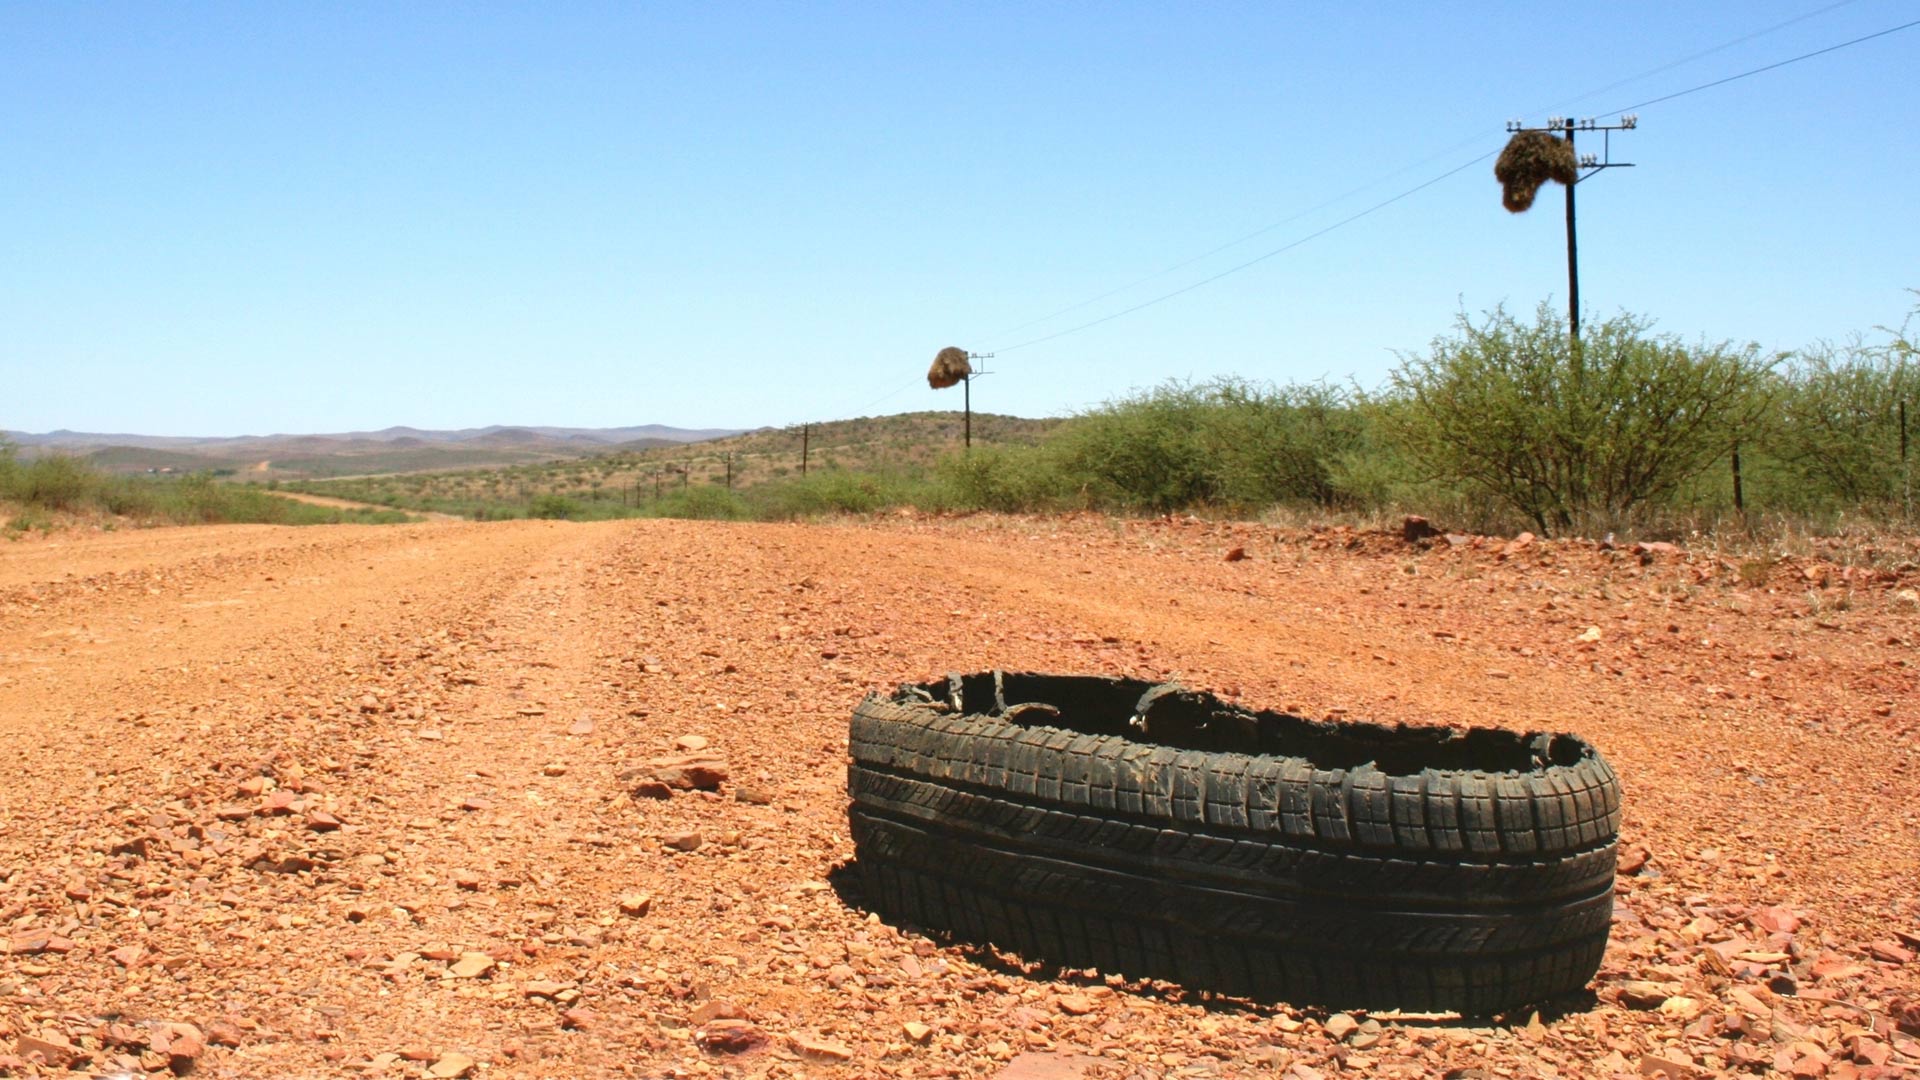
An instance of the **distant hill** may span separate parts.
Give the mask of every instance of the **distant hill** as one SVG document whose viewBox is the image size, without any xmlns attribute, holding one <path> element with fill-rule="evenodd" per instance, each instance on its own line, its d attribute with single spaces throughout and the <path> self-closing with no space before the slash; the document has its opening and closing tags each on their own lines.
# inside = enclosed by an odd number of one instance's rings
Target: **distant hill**
<svg viewBox="0 0 1920 1080">
<path fill-rule="evenodd" d="M 61 429 L 44 433 L 35 433 L 0 430 L 0 436 L 24 447 L 47 447 L 71 450 L 86 450 L 114 446 L 177 450 L 273 448 L 293 443 L 304 447 L 328 443 L 353 442 L 385 443 L 406 440 L 434 443 L 468 442 L 503 436 L 511 441 L 535 441 L 556 443 L 585 442 L 611 446 L 643 439 L 655 439 L 670 443 L 695 442 L 741 434 L 745 429 L 684 429 L 663 425 L 653 424 L 611 428 L 586 428 L 526 425 L 494 425 L 478 428 L 434 430 L 397 426 L 375 431 L 332 433 L 252 435 L 228 437 L 160 436 L 119 433 L 93 433 Z"/>
<path fill-rule="evenodd" d="M 646 447 L 676 446 L 739 434 L 741 429 L 686 429 L 650 424 L 611 428 L 503 425 L 451 430 L 432 430 L 403 426 L 363 432 L 197 437 L 82 432 L 63 429 L 44 433 L 0 432 L 0 438 L 18 445 L 27 456 L 51 452 L 82 455 L 101 468 L 121 472 L 228 470 L 255 479 L 292 479 L 512 466 Z"/>
<path fill-rule="evenodd" d="M 584 502 L 623 503 L 639 495 L 695 485 L 726 484 L 737 490 L 794 478 L 816 469 L 906 474 L 933 466 L 940 458 L 959 452 L 965 438 L 966 420 L 958 411 L 906 413 L 745 432 L 726 438 L 694 442 L 644 439 L 562 459 L 488 469 L 478 468 L 394 477 L 354 477 L 302 486 L 303 490 L 381 504 L 462 514 L 488 513 L 497 510 L 525 514 L 527 500 L 537 494 L 553 494 Z M 972 440 L 978 448 L 1037 444 L 1067 421 L 1056 418 L 1031 419 L 976 412 L 972 417 Z"/>
</svg>

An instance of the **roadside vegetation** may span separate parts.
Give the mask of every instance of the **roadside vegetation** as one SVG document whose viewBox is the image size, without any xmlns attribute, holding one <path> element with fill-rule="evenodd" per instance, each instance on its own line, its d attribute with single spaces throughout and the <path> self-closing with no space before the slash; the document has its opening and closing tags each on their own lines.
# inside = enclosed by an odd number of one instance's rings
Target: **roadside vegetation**
<svg viewBox="0 0 1920 1080">
<path fill-rule="evenodd" d="M 175 477 L 133 477 L 108 473 L 75 457 L 50 453 L 24 461 L 13 447 L 0 442 L 0 516 L 5 534 L 16 537 L 31 530 L 88 522 L 106 527 L 228 523 L 318 524 L 357 523 L 380 524 L 414 520 L 399 510 L 345 510 L 311 505 L 288 499 L 254 486 L 223 483 L 207 472 Z"/>
<path fill-rule="evenodd" d="M 1901 326 L 1774 356 L 1746 343 L 1679 341 L 1629 313 L 1591 322 L 1576 346 L 1556 311 L 1543 305 L 1527 318 L 1501 309 L 1460 319 L 1425 350 L 1404 354 L 1378 390 L 1315 383 L 1278 385 L 1236 378 L 1166 383 L 1119 397 L 1070 418 L 1039 421 L 976 413 L 967 451 L 959 413 L 915 413 L 758 431 L 729 439 L 494 469 L 269 484 L 383 507 L 361 511 L 310 506 L 204 473 L 181 477 L 126 477 L 55 455 L 26 458 L 0 445 L 0 516 L 14 532 L 77 516 L 140 524 L 246 521 L 296 524 L 406 520 L 405 511 L 438 511 L 477 520 L 528 518 L 587 520 L 645 516 L 732 520 L 787 520 L 888 511 L 1191 513 L 1305 523 L 1383 524 L 1416 513 L 1462 531 L 1678 540 L 1692 534 L 1831 535 L 1913 525 L 1920 371 L 1913 313 Z"/>
<path fill-rule="evenodd" d="M 382 477 L 292 485 L 296 488 L 399 508 L 445 511 L 476 519 L 536 517 L 582 520 L 639 516 L 779 520 L 910 507 L 923 511 L 1194 513 L 1289 519 L 1382 521 L 1413 512 L 1470 531 L 1663 538 L 1714 530 L 1832 532 L 1912 523 L 1920 381 L 1913 322 L 1790 354 L 1769 355 L 1750 344 L 1681 341 L 1628 314 L 1590 322 L 1576 347 L 1559 313 L 1543 305 L 1526 319 L 1500 308 L 1476 318 L 1466 315 L 1424 350 L 1404 355 L 1377 391 L 1313 383 L 1276 385 L 1241 379 L 1164 383 L 1055 422 L 975 415 L 972 451 L 962 451 L 959 415 L 926 413 L 813 426 L 804 434 L 783 429 L 683 447 L 492 471 Z"/>
</svg>

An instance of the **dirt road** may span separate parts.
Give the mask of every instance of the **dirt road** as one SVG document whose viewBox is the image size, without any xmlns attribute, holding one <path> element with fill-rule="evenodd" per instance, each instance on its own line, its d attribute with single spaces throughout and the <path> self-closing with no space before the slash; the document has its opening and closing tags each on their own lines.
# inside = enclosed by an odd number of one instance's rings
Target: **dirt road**
<svg viewBox="0 0 1920 1080">
<path fill-rule="evenodd" d="M 272 489 L 270 493 L 283 498 L 312 505 L 337 509 L 348 509 L 386 511 L 394 508 L 375 504 L 321 495 L 277 489 Z M 458 516 L 437 511 L 415 510 L 405 510 L 407 514 L 429 521 L 453 521 L 462 520 Z"/>
<path fill-rule="evenodd" d="M 1649 558 L 1558 544 L 1409 547 L 1396 538 L 1176 523 L 978 519 L 839 526 L 510 522 L 295 529 L 241 526 L 70 536 L 0 546 L 0 1072 L 35 1073 L 29 1051 L 137 1073 L 196 1064 L 200 1076 L 992 1075 L 1024 1051 L 1097 1076 L 1435 1075 L 1470 1067 L 1546 1076 L 1636 1073 L 1650 1054 L 1700 1070 L 1916 1067 L 1920 1046 L 1896 1024 L 1920 1022 L 1920 839 L 1915 570 L 1851 570 L 1806 559 L 1757 566 L 1662 551 Z M 1514 1029 L 1390 1022 L 1376 1035 L 1287 1008 L 1206 1007 L 1172 989 L 1026 978 L 981 955 L 901 934 L 861 911 L 827 881 L 851 852 L 844 820 L 845 722 L 866 689 L 992 666 L 1164 676 L 1313 714 L 1578 731 L 1602 747 L 1628 790 L 1619 914 L 1596 1005 Z M 732 773 L 720 793 L 635 798 L 636 772 L 688 735 L 706 740 Z M 735 1012 L 767 1040 L 743 1055 L 702 1053 L 695 1031 Z"/>
</svg>

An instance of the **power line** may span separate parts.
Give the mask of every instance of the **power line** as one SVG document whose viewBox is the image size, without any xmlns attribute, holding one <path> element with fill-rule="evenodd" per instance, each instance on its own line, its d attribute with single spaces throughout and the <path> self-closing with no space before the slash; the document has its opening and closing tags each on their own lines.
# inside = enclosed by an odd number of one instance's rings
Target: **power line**
<svg viewBox="0 0 1920 1080">
<path fill-rule="evenodd" d="M 1345 201 L 1403 174 L 1446 156 L 1465 146 L 1482 140 L 1480 136 L 1475 136 L 1394 170 L 1366 183 L 1175 264 L 1156 271 L 1103 293 L 990 335 L 988 341 L 996 340 L 1092 305 L 1203 261 L 1215 255 Z"/>
<path fill-rule="evenodd" d="M 854 415 L 860 415 L 877 405 L 896 397 L 920 381 L 921 376 L 915 376 L 897 388 L 861 406 L 854 411 Z"/>
<path fill-rule="evenodd" d="M 1831 4 L 1666 63 L 1565 100 L 1540 111 L 1551 111 L 1560 109 L 1606 92 L 1679 67 L 1703 58 L 1852 4 L 1858 0 L 1839 0 Z"/>
<path fill-rule="evenodd" d="M 1622 113 L 1636 111 L 1651 105 L 1662 103 L 1840 50 L 1920 25 L 1920 19 L 1905 23 L 1830 46 L 1719 79 L 1693 87 L 1616 109 L 1603 110 L 1610 113 Z"/>
<path fill-rule="evenodd" d="M 1254 258 L 1187 285 L 1101 317 L 995 350 L 1009 352 L 1050 341 L 1141 311 L 1228 277 L 1372 214 L 1494 156 L 1492 150 L 1409 189 Z M 1202 261 L 1207 258 L 1342 201 L 1478 139 L 1469 139 L 1390 173 L 1376 180 L 1174 265 L 1117 288 L 1000 332 L 1004 335 L 1071 313 Z M 1628 113 L 1761 74 L 1919 26 L 1920 20 L 1915 20 L 1665 95 L 1605 112 Z M 1682 65 L 1851 4 L 1856 0 L 1839 1 L 1566 100 L 1571 103 Z M 900 395 L 917 382 L 916 378 L 860 407 L 859 413 Z"/>
<path fill-rule="evenodd" d="M 1196 264 L 1222 252 L 1370 190 L 1390 180 L 1480 141 L 1482 136 L 1474 135 L 1353 189 L 1210 249 L 1183 261 L 1145 275 L 1128 283 L 986 336 L 989 343 L 1090 306 Z M 1556 109 L 1663 72 L 1852 4 L 1858 0 L 1838 0 L 1824 6 L 1586 92 L 1541 111 Z M 1158 299 L 1138 306 L 1152 306 Z"/>
<path fill-rule="evenodd" d="M 1385 208 L 1494 156 L 1497 151 L 1489 151 L 1441 174 L 1273 250 L 1183 287 L 1102 317 L 1040 337 L 997 349 L 999 353 L 1009 352 L 1051 340 L 1117 319 L 1187 293 L 1244 270 Z"/>
</svg>

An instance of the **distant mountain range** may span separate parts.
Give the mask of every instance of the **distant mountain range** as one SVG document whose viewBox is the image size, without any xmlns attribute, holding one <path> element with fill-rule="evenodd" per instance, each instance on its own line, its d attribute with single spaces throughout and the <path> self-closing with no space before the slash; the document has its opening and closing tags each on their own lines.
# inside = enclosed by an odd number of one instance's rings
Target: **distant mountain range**
<svg viewBox="0 0 1920 1080">
<path fill-rule="evenodd" d="M 396 426 L 377 431 L 295 435 L 287 434 L 226 437 L 158 436 L 61 430 L 44 433 L 0 432 L 0 438 L 20 446 L 27 455 L 52 452 L 83 456 L 101 468 L 125 472 L 185 472 L 207 470 L 223 473 L 245 473 L 259 478 L 312 477 L 498 466 L 691 443 L 740 434 L 742 429 L 687 429 L 651 424 L 613 428 L 499 425 L 455 430 L 433 430 Z"/>
<path fill-rule="evenodd" d="M 614 428 L 590 428 L 494 425 L 478 428 L 435 430 L 396 426 L 376 431 L 297 435 L 285 434 L 225 437 L 172 436 L 79 432 L 64 429 L 43 433 L 0 431 L 0 436 L 21 445 L 72 450 L 89 450 L 115 446 L 170 450 L 278 448 L 290 445 L 315 446 L 352 442 L 411 445 L 461 443 L 472 445 L 514 446 L 555 445 L 576 448 L 584 445 L 615 446 L 642 440 L 654 440 L 662 444 L 694 442 L 740 434 L 745 429 L 687 429 L 653 424 Z"/>
</svg>

